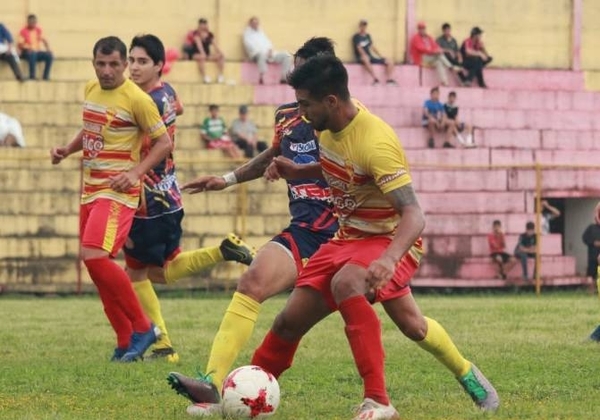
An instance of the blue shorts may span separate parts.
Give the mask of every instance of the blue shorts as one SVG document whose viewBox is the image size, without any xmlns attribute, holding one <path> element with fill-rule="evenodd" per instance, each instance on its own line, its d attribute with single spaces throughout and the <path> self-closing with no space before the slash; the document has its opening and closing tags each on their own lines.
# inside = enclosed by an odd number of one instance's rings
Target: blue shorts
<svg viewBox="0 0 600 420">
<path fill-rule="evenodd" d="M 163 267 L 166 262 L 173 259 L 180 251 L 180 242 L 182 234 L 181 222 L 184 216 L 184 210 L 179 211 L 150 219 L 135 218 L 125 245 L 123 248 L 127 266 L 134 269 L 140 269 L 150 266 Z"/>
<path fill-rule="evenodd" d="M 331 234 L 318 233 L 306 228 L 295 225 L 290 225 L 279 234 L 273 237 L 271 241 L 280 244 L 290 251 L 299 273 L 309 259 L 319 248 L 323 244 L 327 242 L 332 238 Z"/>
</svg>

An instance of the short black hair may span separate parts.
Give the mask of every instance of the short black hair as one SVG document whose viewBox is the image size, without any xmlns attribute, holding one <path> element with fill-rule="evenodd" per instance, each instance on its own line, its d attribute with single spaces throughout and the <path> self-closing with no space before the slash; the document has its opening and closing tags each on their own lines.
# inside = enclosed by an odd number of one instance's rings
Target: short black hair
<svg viewBox="0 0 600 420">
<path fill-rule="evenodd" d="M 456 97 L 457 95 L 455 91 L 450 91 L 448 95 L 450 97 Z"/>
<path fill-rule="evenodd" d="M 27 16 L 27 20 L 36 19 L 37 19 L 37 16 L 34 14 L 30 14 Z"/>
<path fill-rule="evenodd" d="M 494 220 L 493 222 L 493 226 L 499 226 L 501 225 L 501 221 L 499 220 Z"/>
<path fill-rule="evenodd" d="M 535 229 L 535 225 L 533 221 L 532 223 L 531 221 L 526 223 L 526 230 L 533 230 Z"/>
<path fill-rule="evenodd" d="M 451 29 L 451 25 L 450 24 L 446 22 L 446 24 L 445 22 L 442 26 L 442 31 L 446 30 L 447 29 Z"/>
<path fill-rule="evenodd" d="M 216 104 L 210 104 L 209 107 L 209 111 L 218 110 L 219 108 L 220 107 Z"/>
<path fill-rule="evenodd" d="M 95 44 L 93 48 L 93 57 L 95 58 L 97 53 L 99 52 L 106 55 L 112 54 L 114 51 L 118 51 L 120 55 L 121 59 L 126 60 L 127 56 L 127 49 L 125 44 L 118 37 L 114 36 L 109 36 L 99 39 Z"/>
<path fill-rule="evenodd" d="M 163 65 L 166 61 L 165 54 L 165 50 L 164 46 L 162 42 L 157 36 L 150 34 L 146 34 L 136 36 L 132 39 L 129 50 L 130 53 L 133 48 L 138 47 L 144 49 L 155 65 L 162 61 Z M 163 75 L 162 74 L 162 68 L 159 72 L 159 76 Z"/>
<path fill-rule="evenodd" d="M 201 18 L 198 20 L 198 24 L 207 24 L 208 22 L 206 18 Z"/>
<path fill-rule="evenodd" d="M 350 95 L 348 87 L 348 73 L 342 62 L 335 56 L 328 54 L 321 54 L 309 59 L 305 64 L 295 69 L 288 77 L 288 83 L 296 90 L 302 89 L 308 91 L 311 97 L 317 99 L 321 99 L 329 95 L 334 95 L 345 101 L 350 100 Z"/>
<path fill-rule="evenodd" d="M 307 41 L 298 49 L 294 55 L 294 58 L 300 58 L 306 60 L 310 59 L 318 54 L 330 54 L 335 56 L 334 42 L 330 38 L 324 37 L 313 37 Z"/>
<path fill-rule="evenodd" d="M 439 91 L 439 87 L 434 87 L 430 89 L 430 94 L 431 94 L 437 91 L 438 93 Z"/>
</svg>

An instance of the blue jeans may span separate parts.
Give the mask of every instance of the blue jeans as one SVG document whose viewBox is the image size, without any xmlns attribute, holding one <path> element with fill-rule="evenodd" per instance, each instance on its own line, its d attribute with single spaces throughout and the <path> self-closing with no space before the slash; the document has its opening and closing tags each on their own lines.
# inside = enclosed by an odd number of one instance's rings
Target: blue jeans
<svg viewBox="0 0 600 420">
<path fill-rule="evenodd" d="M 523 278 L 526 280 L 529 280 L 528 271 L 527 259 L 530 258 L 536 259 L 536 254 L 534 253 L 527 253 L 519 251 L 515 251 L 515 257 L 520 260 L 523 274 Z M 534 266 L 534 276 L 535 278 L 535 273 L 537 269 L 538 268 Z"/>
<path fill-rule="evenodd" d="M 33 80 L 36 78 L 36 67 L 38 62 L 45 62 L 43 76 L 43 80 L 49 80 L 49 75 L 53 60 L 53 57 L 51 53 L 46 51 L 37 51 L 27 50 L 22 53 L 22 58 L 28 61 L 29 65 L 29 78 Z"/>
</svg>

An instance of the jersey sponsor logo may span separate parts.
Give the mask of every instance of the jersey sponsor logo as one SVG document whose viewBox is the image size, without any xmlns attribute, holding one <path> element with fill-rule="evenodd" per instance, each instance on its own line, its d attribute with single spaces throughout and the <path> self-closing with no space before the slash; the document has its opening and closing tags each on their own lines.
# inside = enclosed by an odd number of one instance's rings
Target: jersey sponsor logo
<svg viewBox="0 0 600 420">
<path fill-rule="evenodd" d="M 327 176 L 327 182 L 330 186 L 339 190 L 345 191 L 349 189 L 350 184 L 343 181 L 337 178 L 331 177 L 332 176 Z"/>
<path fill-rule="evenodd" d="M 315 157 L 311 155 L 303 154 L 298 154 L 293 158 L 293 162 L 297 164 L 307 164 L 316 163 L 317 161 Z"/>
<path fill-rule="evenodd" d="M 341 216 L 347 216 L 353 212 L 357 208 L 357 204 L 356 200 L 354 196 L 349 194 L 345 194 L 341 196 L 337 196 L 333 198 L 333 203 L 337 213 Z"/>
<path fill-rule="evenodd" d="M 160 182 L 155 185 L 155 189 L 162 191 L 169 191 L 172 187 L 173 185 L 177 183 L 177 179 L 175 174 L 169 174 L 162 178 Z"/>
<path fill-rule="evenodd" d="M 316 184 L 312 183 L 310 184 L 288 185 L 293 199 L 310 199 L 326 201 L 331 201 L 331 194 L 329 188 L 323 188 Z"/>
<path fill-rule="evenodd" d="M 400 168 L 396 173 L 382 176 L 378 181 L 377 183 L 380 187 L 402 176 L 407 174 L 407 170 Z"/>
<path fill-rule="evenodd" d="M 315 140 L 311 140 L 305 143 L 290 143 L 290 150 L 297 153 L 307 153 L 309 152 L 317 149 L 317 146 Z"/>
<path fill-rule="evenodd" d="M 82 140 L 83 149 L 85 150 L 90 157 L 95 158 L 104 147 L 104 140 L 102 136 L 88 133 L 84 133 Z"/>
<path fill-rule="evenodd" d="M 93 133 L 100 134 L 103 127 L 101 124 L 94 123 L 86 121 L 85 120 L 83 125 L 85 130 Z"/>
</svg>

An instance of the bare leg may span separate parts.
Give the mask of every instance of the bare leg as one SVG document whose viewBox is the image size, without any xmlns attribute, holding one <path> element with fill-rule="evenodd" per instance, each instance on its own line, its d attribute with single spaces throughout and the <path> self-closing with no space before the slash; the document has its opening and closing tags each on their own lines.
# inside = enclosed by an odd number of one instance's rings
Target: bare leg
<svg viewBox="0 0 600 420">
<path fill-rule="evenodd" d="M 366 54 L 362 56 L 361 57 L 361 62 L 367 71 L 371 76 L 372 77 L 374 82 L 378 82 L 378 79 L 375 74 L 374 71 L 372 64 L 370 63 L 370 59 Z"/>
</svg>

